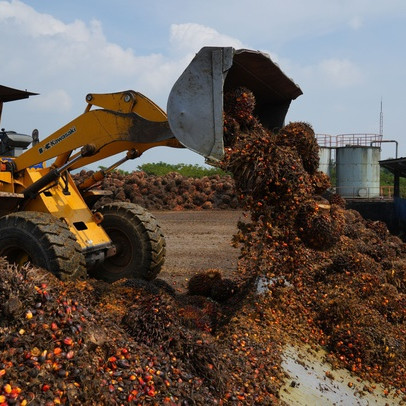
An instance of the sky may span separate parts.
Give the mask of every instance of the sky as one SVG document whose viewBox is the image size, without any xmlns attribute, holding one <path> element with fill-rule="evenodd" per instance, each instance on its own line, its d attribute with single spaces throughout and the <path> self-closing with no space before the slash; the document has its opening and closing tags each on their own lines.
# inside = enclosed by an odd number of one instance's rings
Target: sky
<svg viewBox="0 0 406 406">
<path fill-rule="evenodd" d="M 168 96 L 172 86 L 196 53 L 204 46 L 227 46 L 257 50 L 268 53 L 273 61 L 302 89 L 303 95 L 293 101 L 286 117 L 286 122 L 305 121 L 312 125 L 316 134 L 379 134 L 382 102 L 384 140 L 399 142 L 399 157 L 406 156 L 406 134 L 403 119 L 406 114 L 406 0 L 257 0 L 170 0 L 109 0 L 32 0 L 0 1 L 0 84 L 41 94 L 30 99 L 4 104 L 1 127 L 27 134 L 38 127 L 41 140 L 84 112 L 86 93 L 108 93 L 131 89 L 144 94 L 165 110 Z M 204 165 L 204 158 L 192 151 L 161 147 L 148 150 L 139 158 L 124 165 L 123 170 L 133 170 L 139 165 L 150 162 L 182 163 Z M 382 159 L 395 158 L 395 143 L 382 143 Z M 105 166 L 117 160 L 110 158 L 98 164 Z"/>
</svg>

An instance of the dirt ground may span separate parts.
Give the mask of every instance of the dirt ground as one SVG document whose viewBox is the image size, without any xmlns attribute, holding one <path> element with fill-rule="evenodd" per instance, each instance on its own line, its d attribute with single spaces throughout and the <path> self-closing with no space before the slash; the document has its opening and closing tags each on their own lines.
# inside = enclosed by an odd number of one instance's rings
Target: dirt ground
<svg viewBox="0 0 406 406">
<path fill-rule="evenodd" d="M 236 233 L 238 219 L 244 219 L 242 211 L 217 211 L 211 210 L 209 211 L 156 211 L 152 213 L 157 219 L 162 229 L 166 239 L 167 249 L 166 260 L 163 268 L 158 277 L 164 279 L 180 292 L 184 291 L 190 277 L 199 272 L 210 269 L 220 269 L 224 276 L 231 277 L 236 270 L 239 250 L 231 246 L 232 236 Z"/>
</svg>

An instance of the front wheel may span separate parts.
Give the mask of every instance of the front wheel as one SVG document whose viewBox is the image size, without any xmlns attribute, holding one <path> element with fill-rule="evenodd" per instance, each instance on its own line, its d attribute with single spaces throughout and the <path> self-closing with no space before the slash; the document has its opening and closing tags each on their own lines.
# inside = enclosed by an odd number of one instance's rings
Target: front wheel
<svg viewBox="0 0 406 406">
<path fill-rule="evenodd" d="M 148 280 L 154 279 L 159 273 L 165 260 L 166 246 L 164 237 L 160 227 L 153 215 L 140 206 L 130 203 L 120 202 L 103 205 L 98 211 L 103 215 L 102 226 L 112 241 L 116 249 L 116 255 L 106 258 L 104 262 L 91 270 L 92 276 L 106 281 L 111 282 L 124 278 L 136 278 Z"/>
<path fill-rule="evenodd" d="M 85 259 L 82 253 L 80 245 L 77 242 L 74 235 L 66 224 L 48 213 L 36 212 L 18 212 L 0 218 L 0 256 L 5 257 L 10 263 L 14 263 L 20 267 L 28 263 L 45 269 L 51 272 L 62 280 L 72 280 L 86 277 L 86 272 Z"/>
</svg>

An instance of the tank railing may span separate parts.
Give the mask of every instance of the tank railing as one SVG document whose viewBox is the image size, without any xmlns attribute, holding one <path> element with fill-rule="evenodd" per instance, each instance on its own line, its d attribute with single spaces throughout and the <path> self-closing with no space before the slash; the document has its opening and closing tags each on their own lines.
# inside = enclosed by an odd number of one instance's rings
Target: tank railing
<svg viewBox="0 0 406 406">
<path fill-rule="evenodd" d="M 327 147 L 334 148 L 336 147 L 336 143 L 335 136 L 334 136 L 327 134 L 316 134 L 316 138 L 317 142 L 320 147 Z"/>
<path fill-rule="evenodd" d="M 390 185 L 382 185 L 384 186 L 374 187 L 369 188 L 367 187 L 356 187 L 352 188 L 348 186 L 339 187 L 335 187 L 330 188 L 330 192 L 340 194 L 343 198 L 352 199 L 369 199 L 392 200 L 394 197 L 394 186 Z M 406 188 L 400 188 L 400 197 L 406 199 Z M 361 189 L 365 190 L 363 196 L 359 196 L 359 190 Z M 379 196 L 376 194 L 379 188 Z"/>
<path fill-rule="evenodd" d="M 320 147 L 328 147 L 333 148 L 349 146 L 370 146 L 374 143 L 380 143 L 384 141 L 382 141 L 383 135 L 378 134 L 362 133 L 356 133 L 352 134 L 340 134 L 336 135 L 320 134 L 316 134 L 316 139 Z"/>
<path fill-rule="evenodd" d="M 384 185 L 380 186 L 380 196 L 384 197 L 385 198 L 393 198 L 394 186 L 390 185 Z"/>
</svg>

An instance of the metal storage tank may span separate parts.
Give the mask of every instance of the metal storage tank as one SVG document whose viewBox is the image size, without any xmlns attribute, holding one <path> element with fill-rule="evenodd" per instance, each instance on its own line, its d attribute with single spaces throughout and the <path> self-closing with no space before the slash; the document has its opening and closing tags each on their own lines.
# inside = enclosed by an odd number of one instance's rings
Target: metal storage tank
<svg viewBox="0 0 406 406">
<path fill-rule="evenodd" d="M 336 148 L 336 179 L 337 193 L 346 198 L 372 198 L 379 197 L 380 193 L 380 168 L 379 164 L 380 156 L 380 147 L 352 146 L 346 146 Z"/>
<path fill-rule="evenodd" d="M 331 177 L 332 163 L 334 153 L 334 149 L 329 147 L 319 147 L 319 170 Z"/>
</svg>

